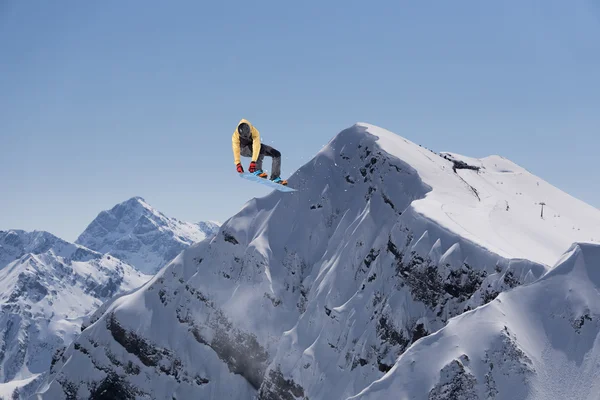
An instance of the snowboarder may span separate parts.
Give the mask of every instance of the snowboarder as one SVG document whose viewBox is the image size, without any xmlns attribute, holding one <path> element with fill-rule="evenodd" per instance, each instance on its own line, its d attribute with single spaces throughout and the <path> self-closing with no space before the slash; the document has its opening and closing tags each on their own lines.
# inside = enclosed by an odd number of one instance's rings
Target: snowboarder
<svg viewBox="0 0 600 400">
<path fill-rule="evenodd" d="M 232 138 L 232 146 L 234 157 L 234 161 L 238 173 L 243 173 L 244 171 L 240 160 L 240 156 L 251 157 L 251 161 L 249 167 L 249 172 L 262 178 L 266 178 L 267 174 L 262 169 L 263 157 L 268 156 L 272 158 L 272 168 L 270 180 L 283 185 L 287 185 L 287 181 L 281 179 L 280 175 L 281 163 L 281 153 L 272 147 L 261 143 L 259 131 L 246 119 L 241 119 L 234 132 Z"/>
</svg>

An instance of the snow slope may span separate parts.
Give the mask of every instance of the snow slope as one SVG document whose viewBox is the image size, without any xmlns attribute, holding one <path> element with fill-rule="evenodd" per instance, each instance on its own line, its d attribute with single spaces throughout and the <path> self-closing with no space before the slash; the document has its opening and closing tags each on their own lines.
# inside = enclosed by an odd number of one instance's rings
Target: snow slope
<svg viewBox="0 0 600 400">
<path fill-rule="evenodd" d="M 416 343 L 402 355 L 390 372 L 353 399 L 367 400 L 384 399 L 446 399 L 453 393 L 453 398 L 474 399 L 560 399 L 597 400 L 600 395 L 600 245 L 587 243 L 574 244 L 553 269 L 538 281 L 501 294 L 490 304 L 455 318 L 442 330 Z"/>
<path fill-rule="evenodd" d="M 366 125 L 368 131 L 379 137 L 378 143 L 388 152 L 395 155 L 416 169 L 423 182 L 432 188 L 426 197 L 411 204 L 415 211 L 426 216 L 454 232 L 508 258 L 524 258 L 551 266 L 573 242 L 586 241 L 600 242 L 600 210 L 589 205 L 565 193 L 510 161 L 500 156 L 491 156 L 480 160 L 449 153 L 442 153 L 444 159 L 429 151 L 380 128 Z M 540 218 L 541 210 L 540 202 L 545 202 L 544 219 Z M 456 190 L 458 185 L 471 190 Z M 480 169 L 474 170 L 468 166 Z"/>
<path fill-rule="evenodd" d="M 491 159 L 470 161 L 488 166 L 476 172 L 453 158 L 449 160 L 385 130 L 361 123 L 340 133 L 312 159 L 288 179 L 298 193 L 274 193 L 248 202 L 242 210 L 223 224 L 217 234 L 185 250 L 140 290 L 114 300 L 93 315 L 79 339 L 56 362 L 47 381 L 40 389 L 37 399 L 98 398 L 107 393 L 119 398 L 280 399 L 343 399 L 357 394 L 390 371 L 397 359 L 416 341 L 444 327 L 453 318 L 494 300 L 500 293 L 537 280 L 549 270 L 549 259 L 557 257 L 582 236 L 597 231 L 600 212 L 562 193 L 559 202 L 543 198 L 563 220 L 579 228 L 562 230 L 548 215 L 542 220 L 531 201 L 539 187 L 552 196 L 559 191 L 513 165 L 510 173 Z M 524 228 L 535 248 L 522 246 Z M 512 224 L 530 220 L 531 227 Z M 531 188 L 519 186 L 522 181 L 536 186 Z"/>
<path fill-rule="evenodd" d="M 80 331 L 82 317 L 94 311 L 104 301 L 119 293 L 140 286 L 149 279 L 130 266 L 113 257 L 102 255 L 78 245 L 66 242 L 46 232 L 11 231 L 0 231 L 0 308 L 0 396 L 10 397 L 15 388 L 30 385 L 29 390 L 49 368 L 52 357 L 57 349 L 69 344 Z"/>
<path fill-rule="evenodd" d="M 479 172 L 468 169 L 460 169 L 456 172 L 466 183 L 475 189 L 480 200 L 468 202 L 463 199 L 449 197 L 440 193 L 440 200 L 436 199 L 437 195 L 435 189 L 431 197 L 415 205 L 415 207 L 465 237 L 477 238 L 478 242 L 494 251 L 507 257 L 520 257 L 544 263 L 550 267 L 573 242 L 586 241 L 600 242 L 600 211 L 593 207 L 565 193 L 510 161 L 500 156 L 492 156 L 479 160 L 453 154 L 444 153 L 450 160 L 463 161 L 468 165 L 481 167 Z M 541 205 L 544 201 L 544 218 L 541 218 Z"/>
<path fill-rule="evenodd" d="M 111 254 L 132 265 L 145 274 L 154 274 L 157 270 L 165 265 L 184 249 L 201 240 L 216 233 L 219 225 L 215 222 L 201 222 L 196 224 L 184 222 L 166 216 L 152 207 L 142 197 L 135 197 L 115 206 L 111 210 L 102 211 L 80 236 L 75 242 L 101 253 Z"/>
</svg>

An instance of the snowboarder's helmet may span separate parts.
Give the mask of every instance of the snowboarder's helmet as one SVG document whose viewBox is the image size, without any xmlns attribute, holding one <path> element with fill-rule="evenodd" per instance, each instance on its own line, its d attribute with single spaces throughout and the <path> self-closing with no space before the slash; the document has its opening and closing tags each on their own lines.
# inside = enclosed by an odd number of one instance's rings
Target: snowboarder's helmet
<svg viewBox="0 0 600 400">
<path fill-rule="evenodd" d="M 250 128 L 248 124 L 244 122 L 239 125 L 238 128 L 239 135 L 245 138 L 249 138 L 250 136 Z"/>
</svg>

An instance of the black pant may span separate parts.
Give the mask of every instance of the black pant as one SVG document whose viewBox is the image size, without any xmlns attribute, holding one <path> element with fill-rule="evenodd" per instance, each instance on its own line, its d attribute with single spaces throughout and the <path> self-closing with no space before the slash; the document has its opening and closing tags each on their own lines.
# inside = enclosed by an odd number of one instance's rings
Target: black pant
<svg viewBox="0 0 600 400">
<path fill-rule="evenodd" d="M 265 156 L 272 157 L 272 164 L 271 179 L 274 179 L 280 177 L 281 171 L 281 153 L 277 150 L 270 146 L 261 143 L 261 146 L 258 158 L 256 164 L 257 169 L 262 170 L 262 166 L 263 160 Z M 248 157 L 252 157 L 252 144 L 247 145 L 240 145 L 240 152 L 241 156 Z"/>
</svg>

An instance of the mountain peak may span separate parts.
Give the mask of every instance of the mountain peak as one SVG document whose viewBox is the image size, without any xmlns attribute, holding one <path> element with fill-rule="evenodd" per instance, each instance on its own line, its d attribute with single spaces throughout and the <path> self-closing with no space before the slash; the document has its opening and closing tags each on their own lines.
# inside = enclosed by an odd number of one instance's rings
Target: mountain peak
<svg viewBox="0 0 600 400">
<path fill-rule="evenodd" d="M 143 197 L 139 196 L 135 196 L 115 206 L 116 207 L 123 204 L 134 206 L 140 205 L 145 208 L 150 209 L 154 209 Z"/>
<path fill-rule="evenodd" d="M 161 213 L 153 207 L 142 197 L 138 196 L 135 196 L 115 205 L 110 209 L 104 211 L 113 214 L 118 218 L 122 218 L 122 216 L 125 212 L 134 210 L 134 212 L 138 213 L 149 213 L 154 214 L 161 215 Z"/>
<path fill-rule="evenodd" d="M 412 209 L 456 233 L 476 242 L 485 248 L 509 258 L 524 258 L 550 266 L 575 242 L 600 242 L 600 211 L 560 190 L 505 157 L 494 155 L 479 159 L 448 152 L 437 153 L 385 129 L 366 123 L 357 123 L 337 135 L 319 154 L 316 159 L 325 156 L 330 158 L 338 168 L 346 168 L 351 180 L 366 179 L 373 167 L 370 163 L 385 157 L 387 162 L 407 171 L 414 171 L 426 189 L 426 193 L 411 204 Z M 543 216 L 541 203 L 545 203 Z M 295 184 L 290 177 L 290 186 Z"/>
<path fill-rule="evenodd" d="M 110 209 L 101 212 L 79 237 L 75 242 L 102 253 L 108 253 L 127 262 L 147 274 L 152 274 L 171 260 L 180 252 L 192 244 L 198 242 L 215 233 L 218 227 L 211 223 L 201 224 L 196 224 L 184 222 L 166 216 L 154 208 L 143 198 L 138 195 L 114 206 Z"/>
</svg>

